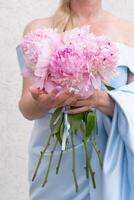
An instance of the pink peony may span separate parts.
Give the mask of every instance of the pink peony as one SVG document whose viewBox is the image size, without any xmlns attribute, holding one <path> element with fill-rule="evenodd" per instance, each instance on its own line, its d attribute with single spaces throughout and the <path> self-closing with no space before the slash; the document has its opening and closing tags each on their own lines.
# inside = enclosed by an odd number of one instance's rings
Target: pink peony
<svg viewBox="0 0 134 200">
<path fill-rule="evenodd" d="M 60 45 L 61 41 L 60 35 L 57 33 L 56 29 L 46 28 L 39 28 L 32 32 L 25 35 L 23 39 L 21 44 L 22 48 L 25 58 L 28 68 L 30 68 L 34 70 L 35 75 L 40 77 L 41 76 L 43 75 L 42 72 L 43 69 L 48 66 L 50 56 L 56 46 Z"/>
<path fill-rule="evenodd" d="M 96 38 L 98 45 L 98 50 L 94 58 L 94 63 L 93 63 L 95 71 L 98 73 L 101 78 L 102 81 L 106 82 L 110 80 L 115 74 L 116 76 L 117 70 L 117 66 L 116 66 L 119 54 L 119 52 L 115 44 L 109 39 L 103 36 L 99 36 L 101 37 L 96 37 Z"/>
<path fill-rule="evenodd" d="M 55 30 L 50 28 L 42 28 L 38 29 L 27 35 L 23 38 L 22 45 L 22 49 L 26 60 L 28 71 L 27 75 L 33 79 L 36 86 L 41 89 L 45 88 L 46 91 L 51 91 L 54 87 L 59 86 L 62 88 L 73 88 L 80 92 L 81 96 L 85 98 L 93 94 L 94 90 L 100 88 L 102 82 L 109 81 L 115 74 L 117 66 L 116 65 L 118 58 L 118 51 L 115 44 L 110 40 L 104 36 L 98 37 L 91 33 L 90 32 L 89 26 L 84 26 L 86 27 L 77 28 L 67 31 L 63 33 L 59 33 Z"/>
<path fill-rule="evenodd" d="M 90 82 L 90 75 L 89 71 L 91 70 L 92 64 L 92 59 L 89 63 L 90 56 L 89 51 L 88 53 L 86 49 L 83 49 L 76 45 L 75 46 L 71 45 L 72 46 L 66 46 L 56 49 L 56 50 L 53 54 L 50 60 L 49 71 L 48 70 L 49 76 L 49 80 L 50 80 L 54 83 L 64 88 L 66 87 L 69 88 L 74 88 L 79 90 L 82 95 L 86 93 L 85 92 L 88 94 L 92 94 L 93 92 L 93 87 L 89 86 L 89 84 L 86 84 L 89 79 Z M 92 87 L 92 91 L 91 89 Z"/>
</svg>

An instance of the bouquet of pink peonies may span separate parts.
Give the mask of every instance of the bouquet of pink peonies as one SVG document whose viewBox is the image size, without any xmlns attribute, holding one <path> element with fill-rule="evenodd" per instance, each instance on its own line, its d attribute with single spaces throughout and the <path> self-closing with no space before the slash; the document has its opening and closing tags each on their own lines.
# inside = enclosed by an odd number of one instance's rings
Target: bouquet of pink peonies
<svg viewBox="0 0 134 200">
<path fill-rule="evenodd" d="M 55 29 L 49 28 L 39 28 L 23 37 L 21 45 L 24 55 L 26 63 L 26 67 L 24 68 L 23 75 L 29 77 L 38 88 L 43 89 L 49 93 L 54 88 L 59 86 L 62 90 L 66 88 L 75 90 L 76 92 L 81 94 L 81 98 L 86 98 L 93 94 L 96 89 L 100 89 L 102 83 L 106 84 L 116 75 L 118 56 L 118 50 L 115 44 L 109 39 L 103 36 L 96 36 L 90 32 L 89 26 L 79 28 L 75 28 L 71 30 L 60 33 Z M 61 162 L 63 156 L 63 152 L 67 150 L 68 141 L 68 137 L 71 137 L 73 162 L 72 165 L 72 171 L 77 192 L 78 188 L 75 163 L 75 154 L 74 135 L 80 130 L 85 150 L 86 170 L 86 176 L 89 177 L 89 171 L 90 173 L 94 188 L 96 187 L 95 180 L 95 174 L 92 167 L 88 150 L 88 145 L 87 140 L 90 139 L 90 142 L 98 157 L 101 168 L 102 166 L 102 161 L 100 156 L 100 152 L 95 142 L 95 138 L 92 130 L 95 128 L 95 111 L 91 111 L 72 115 L 63 112 L 68 108 L 64 108 L 57 108 L 52 115 L 50 125 L 51 132 L 47 144 L 41 153 L 40 157 L 35 170 L 32 180 L 34 181 L 40 166 L 41 161 L 50 143 L 53 136 L 56 138 L 55 144 L 51 153 L 49 164 L 42 186 L 44 186 L 47 182 L 55 149 L 59 142 L 61 146 L 61 151 L 56 169 L 56 173 L 58 174 Z"/>
</svg>

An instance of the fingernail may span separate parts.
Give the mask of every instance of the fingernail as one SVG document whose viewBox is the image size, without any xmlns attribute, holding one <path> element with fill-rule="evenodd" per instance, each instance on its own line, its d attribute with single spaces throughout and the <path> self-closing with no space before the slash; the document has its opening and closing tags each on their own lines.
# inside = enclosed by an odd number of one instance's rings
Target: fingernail
<svg viewBox="0 0 134 200">
<path fill-rule="evenodd" d="M 75 89 L 73 88 L 69 88 L 69 93 L 73 93 L 72 94 L 75 92 Z"/>
<path fill-rule="evenodd" d="M 34 88 L 33 87 L 29 87 L 29 91 L 32 92 Z"/>
<path fill-rule="evenodd" d="M 29 89 L 31 90 L 33 87 L 34 86 L 30 86 Z"/>
<path fill-rule="evenodd" d="M 74 93 L 77 94 L 79 94 L 80 90 L 79 89 L 75 89 Z"/>
<path fill-rule="evenodd" d="M 62 87 L 58 86 L 57 85 L 56 89 L 58 92 L 61 91 Z"/>
<path fill-rule="evenodd" d="M 54 90 L 54 94 L 55 92 L 56 96 L 59 95 L 60 91 L 61 91 L 59 87 L 58 89 L 57 86 Z"/>
</svg>

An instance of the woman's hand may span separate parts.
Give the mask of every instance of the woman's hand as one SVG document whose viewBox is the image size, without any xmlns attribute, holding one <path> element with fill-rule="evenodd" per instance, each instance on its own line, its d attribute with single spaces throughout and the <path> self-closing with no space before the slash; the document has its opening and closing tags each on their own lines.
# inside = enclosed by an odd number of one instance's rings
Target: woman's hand
<svg viewBox="0 0 134 200">
<path fill-rule="evenodd" d="M 28 81 L 30 80 L 24 79 L 23 90 L 21 97 L 21 98 L 19 101 L 19 108 L 24 117 L 29 120 L 35 120 L 44 117 L 45 114 L 52 108 L 62 107 L 65 106 L 75 103 L 80 97 L 80 95 L 76 94 L 72 91 L 65 90 L 61 92 L 58 88 L 55 88 L 52 92 L 48 93 L 46 91 L 42 90 L 40 90 L 31 84 L 32 83 Z"/>
<path fill-rule="evenodd" d="M 45 106 L 45 109 L 50 110 L 48 109 L 60 107 L 67 106 L 71 104 L 75 104 L 80 97 L 80 95 L 76 94 L 74 94 L 74 91 L 71 91 L 67 90 L 67 89 L 61 92 L 60 92 L 58 88 L 53 89 L 50 93 L 47 93 L 47 92 L 43 90 L 39 90 L 38 88 L 31 86 L 29 89 L 30 92 L 32 96 L 36 101 L 40 107 L 41 108 L 43 109 Z"/>
<path fill-rule="evenodd" d="M 67 113 L 72 114 L 74 114 L 87 111 L 93 108 L 95 108 L 110 116 L 112 116 L 113 115 L 114 107 L 115 104 L 113 99 L 110 97 L 108 93 L 104 91 L 96 90 L 93 95 L 92 95 L 88 98 L 87 99 L 79 100 L 75 103 L 70 106 L 78 107 L 71 110 L 67 111 Z"/>
</svg>

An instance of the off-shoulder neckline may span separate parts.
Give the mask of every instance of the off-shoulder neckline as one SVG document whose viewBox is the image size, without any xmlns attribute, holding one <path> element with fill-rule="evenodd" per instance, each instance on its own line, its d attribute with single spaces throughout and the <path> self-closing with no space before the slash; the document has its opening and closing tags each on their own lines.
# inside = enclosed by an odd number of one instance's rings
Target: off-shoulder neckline
<svg viewBox="0 0 134 200">
<path fill-rule="evenodd" d="M 116 45 L 120 46 L 120 45 L 127 48 L 132 49 L 134 50 L 134 47 L 128 45 L 128 44 L 121 42 L 114 42 Z"/>
<path fill-rule="evenodd" d="M 120 42 L 111 41 L 114 43 L 119 46 L 122 46 L 127 48 L 130 49 L 134 50 L 134 47 L 131 46 L 123 42 L 118 41 Z M 40 29 L 44 29 L 46 27 L 40 27 L 38 28 L 37 28 L 33 31 L 31 31 L 31 33 L 35 31 L 39 29 L 40 31 Z M 17 47 L 21 45 L 19 44 L 18 44 Z M 48 27 L 51 28 L 53 27 Z"/>
<path fill-rule="evenodd" d="M 134 50 L 134 47 L 130 46 L 129 45 L 122 42 L 113 42 L 118 46 L 126 47 L 126 48 Z M 16 48 L 21 46 L 21 44 L 18 44 L 16 47 Z"/>
</svg>

